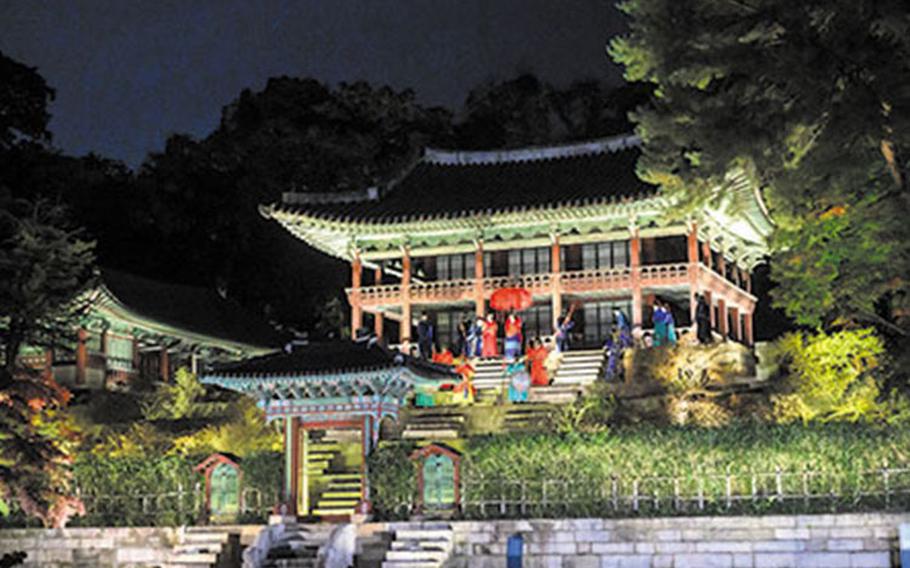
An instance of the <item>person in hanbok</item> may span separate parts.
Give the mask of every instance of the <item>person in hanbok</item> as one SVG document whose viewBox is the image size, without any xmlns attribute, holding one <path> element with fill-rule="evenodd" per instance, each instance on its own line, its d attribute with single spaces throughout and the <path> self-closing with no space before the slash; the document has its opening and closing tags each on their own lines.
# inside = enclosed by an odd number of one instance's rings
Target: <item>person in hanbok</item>
<svg viewBox="0 0 910 568">
<path fill-rule="evenodd" d="M 441 351 L 434 353 L 432 357 L 432 362 L 434 363 L 452 366 L 454 361 L 454 357 L 452 353 L 448 348 L 444 346 Z"/>
<path fill-rule="evenodd" d="M 454 345 L 453 354 L 458 356 L 467 355 L 468 349 L 468 330 L 472 324 L 471 319 L 467 316 L 460 318 L 457 327 L 457 337 Z"/>
<path fill-rule="evenodd" d="M 699 342 L 704 345 L 710 344 L 712 340 L 711 309 L 707 302 L 706 298 L 703 294 L 699 294 L 697 298 L 696 314 L 695 316 L 697 328 L 697 338 Z"/>
<path fill-rule="evenodd" d="M 504 357 L 509 360 L 514 359 L 520 356 L 523 341 L 522 328 L 522 320 L 513 312 L 508 315 L 504 327 L 505 338 L 504 341 Z"/>
<path fill-rule="evenodd" d="M 604 379 L 610 381 L 617 377 L 618 363 L 618 353 L 620 348 L 619 335 L 618 330 L 614 327 L 610 334 L 606 338 L 603 348 L 606 363 L 604 369 Z"/>
<path fill-rule="evenodd" d="M 526 351 L 526 356 L 530 369 L 531 384 L 535 386 L 546 386 L 551 382 L 545 366 L 545 362 L 549 354 L 549 350 L 544 346 L 542 341 L 538 338 L 534 338 L 530 343 Z"/>
<path fill-rule="evenodd" d="M 468 329 L 469 337 L 468 341 L 470 346 L 468 357 L 481 357 L 483 349 L 483 333 L 485 325 L 484 317 L 477 316 L 477 317 L 473 325 Z"/>
<path fill-rule="evenodd" d="M 461 382 L 456 385 L 453 390 L 452 403 L 458 405 L 469 405 L 474 402 L 476 394 L 476 389 L 473 384 L 473 379 L 475 371 L 472 365 L 467 360 L 463 359 L 456 360 L 455 366 L 455 370 L 462 378 Z"/>
<path fill-rule="evenodd" d="M 676 345 L 678 339 L 672 307 L 667 303 L 662 303 L 665 311 L 665 319 L 667 327 L 667 334 L 666 341 L 668 345 Z"/>
<path fill-rule="evenodd" d="M 575 322 L 571 319 L 571 312 L 567 314 L 564 314 L 560 317 L 558 325 L 556 326 L 554 335 L 557 349 L 561 354 L 569 350 L 570 342 L 570 331 L 574 328 Z"/>
<path fill-rule="evenodd" d="M 509 383 L 508 390 L 508 398 L 511 403 L 520 403 L 527 402 L 530 388 L 531 380 L 526 368 L 525 363 L 523 359 L 512 359 L 506 366 L 505 372 Z"/>
<path fill-rule="evenodd" d="M 497 337 L 498 333 L 498 324 L 495 320 L 494 314 L 490 313 L 487 316 L 483 324 L 482 337 L 482 351 L 481 355 L 484 357 L 494 357 L 498 355 Z"/>
<path fill-rule="evenodd" d="M 653 346 L 658 347 L 666 344 L 667 330 L 667 325 L 666 312 L 659 300 L 654 303 L 652 315 L 652 321 L 654 330 L 653 337 Z"/>
<path fill-rule="evenodd" d="M 623 349 L 627 349 L 632 347 L 634 343 L 631 327 L 628 319 L 624 312 L 618 309 L 614 310 L 614 321 L 618 334 L 618 340 Z"/>
<path fill-rule="evenodd" d="M 427 312 L 422 312 L 417 328 L 418 338 L 418 343 L 420 358 L 424 360 L 430 360 L 433 353 L 433 347 L 435 339 L 435 328 L 433 324 L 430 320 Z"/>
</svg>

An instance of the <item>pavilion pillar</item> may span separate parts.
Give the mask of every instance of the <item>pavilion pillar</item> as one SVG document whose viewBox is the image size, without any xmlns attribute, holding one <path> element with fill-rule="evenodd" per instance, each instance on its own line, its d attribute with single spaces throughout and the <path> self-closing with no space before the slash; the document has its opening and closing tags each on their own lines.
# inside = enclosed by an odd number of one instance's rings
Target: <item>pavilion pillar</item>
<svg viewBox="0 0 910 568">
<path fill-rule="evenodd" d="M 690 314 L 690 325 L 694 325 L 696 314 L 698 287 L 698 251 L 697 224 L 693 221 L 688 225 L 687 242 L 688 272 L 689 284 Z"/>
<path fill-rule="evenodd" d="M 723 297 L 719 297 L 718 300 L 718 305 L 717 322 L 716 328 L 721 336 L 725 339 L 727 338 L 727 326 L 728 320 L 726 303 Z"/>
<path fill-rule="evenodd" d="M 371 420 L 370 416 L 363 416 L 363 421 L 361 431 L 362 456 L 361 469 L 362 480 L 361 489 L 361 502 L 368 507 L 370 496 L 368 478 L 369 480 L 368 459 L 371 452 L 371 443 L 372 439 L 371 432 Z"/>
<path fill-rule="evenodd" d="M 159 376 L 162 381 L 166 383 L 170 381 L 170 365 L 168 349 L 166 345 L 162 345 L 159 355 Z"/>
<path fill-rule="evenodd" d="M 563 308 L 562 305 L 561 268 L 561 253 L 560 248 L 559 235 L 554 233 L 551 237 L 552 242 L 551 247 L 551 283 L 552 305 L 551 309 L 552 315 L 552 323 L 554 330 L 559 324 Z"/>
<path fill-rule="evenodd" d="M 374 332 L 377 338 L 382 338 L 384 331 L 384 316 L 381 310 L 374 311 Z M 374 285 L 378 286 L 382 284 L 382 267 L 376 267 L 374 274 Z"/>
<path fill-rule="evenodd" d="M 735 306 L 730 308 L 730 318 L 732 321 L 731 333 L 734 340 L 741 341 L 742 339 L 741 328 L 741 324 L 739 314 L 739 308 Z"/>
<path fill-rule="evenodd" d="M 746 345 L 751 346 L 754 344 L 753 327 L 753 313 L 750 311 L 746 311 L 743 315 L 743 329 L 744 337 L 743 339 Z"/>
<path fill-rule="evenodd" d="M 717 325 L 715 315 L 713 301 L 713 294 L 709 289 L 704 291 L 705 300 L 708 306 L 709 310 L 710 321 L 712 330 L 716 329 Z"/>
<path fill-rule="evenodd" d="M 297 488 L 298 498 L 297 502 L 298 506 L 297 513 L 303 515 L 308 515 L 310 511 L 309 492 L 309 481 L 308 466 L 309 450 L 308 446 L 309 442 L 309 431 L 305 428 L 301 428 L 299 418 L 297 421 L 295 446 L 297 447 L 299 454 L 297 471 L 299 471 L 299 487 Z"/>
<path fill-rule="evenodd" d="M 705 265 L 710 269 L 713 265 L 712 251 L 711 250 L 709 241 L 705 241 L 701 243 L 702 251 L 702 256 L 704 260 Z"/>
<path fill-rule="evenodd" d="M 362 263 L 359 253 L 355 251 L 351 264 L 351 286 L 352 290 L 349 299 L 351 306 L 351 336 L 355 338 L 357 333 L 363 324 L 363 312 L 361 303 L 360 290 L 362 282 Z"/>
<path fill-rule="evenodd" d="M 286 514 L 291 515 L 296 515 L 298 502 L 299 460 L 299 449 L 298 445 L 299 427 L 299 418 L 289 416 L 284 419 L 285 423 L 284 434 L 285 465 L 284 503 L 287 508 Z"/>
<path fill-rule="evenodd" d="M 726 280 L 726 260 L 723 249 L 721 250 L 718 259 L 718 263 L 716 268 L 716 272 L 720 274 Z"/>
<path fill-rule="evenodd" d="M 406 245 L 403 249 L 401 285 L 400 290 L 401 295 L 402 319 L 399 328 L 399 342 L 403 344 L 410 342 L 412 321 L 411 315 L 410 292 L 411 270 L 411 260 L 409 248 Z"/>
<path fill-rule="evenodd" d="M 746 292 L 751 293 L 752 291 L 752 281 L 750 272 L 747 270 L 742 270 L 742 287 Z"/>
<path fill-rule="evenodd" d="M 631 319 L 633 330 L 636 328 L 641 329 L 642 325 L 642 301 L 641 278 L 641 241 L 638 227 L 630 226 L 630 257 L 632 300 L 632 310 Z"/>
<path fill-rule="evenodd" d="M 75 382 L 78 386 L 84 384 L 86 379 L 86 372 L 88 359 L 87 348 L 86 344 L 88 333 L 85 329 L 80 328 L 77 333 L 77 344 L 75 357 L 76 359 L 76 373 Z"/>
<path fill-rule="evenodd" d="M 474 292 L 475 314 L 479 317 L 483 317 L 485 313 L 484 284 L 484 256 L 483 243 L 482 239 L 475 240 L 474 265 Z"/>
</svg>

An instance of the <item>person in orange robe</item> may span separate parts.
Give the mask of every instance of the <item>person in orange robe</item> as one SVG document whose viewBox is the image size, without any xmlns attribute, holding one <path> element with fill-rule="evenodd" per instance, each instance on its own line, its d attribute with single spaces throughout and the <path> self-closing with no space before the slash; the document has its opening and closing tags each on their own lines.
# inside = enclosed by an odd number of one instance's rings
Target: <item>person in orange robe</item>
<svg viewBox="0 0 910 568">
<path fill-rule="evenodd" d="M 454 359 L 453 355 L 447 347 L 443 347 L 442 351 L 434 353 L 432 358 L 432 362 L 445 365 L 453 365 Z"/>
<path fill-rule="evenodd" d="M 530 343 L 526 352 L 526 356 L 530 366 L 531 383 L 535 386 L 545 386 L 549 384 L 549 377 L 544 363 L 550 351 L 545 347 L 539 338 L 534 338 Z"/>
<path fill-rule="evenodd" d="M 483 328 L 482 337 L 482 357 L 494 357 L 498 355 L 497 337 L 498 331 L 498 325 L 492 313 L 488 314 Z"/>
</svg>

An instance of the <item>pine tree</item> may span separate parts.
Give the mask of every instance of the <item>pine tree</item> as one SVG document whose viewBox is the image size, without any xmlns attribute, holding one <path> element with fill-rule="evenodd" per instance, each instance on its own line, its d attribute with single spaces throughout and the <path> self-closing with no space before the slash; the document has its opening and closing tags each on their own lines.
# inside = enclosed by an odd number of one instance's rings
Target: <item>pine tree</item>
<svg viewBox="0 0 910 568">
<path fill-rule="evenodd" d="M 906 336 L 910 325 L 907 281 L 910 276 L 910 224 L 905 222 L 910 200 L 910 6 L 898 0 L 691 0 L 629 0 L 619 5 L 631 18 L 629 35 L 612 41 L 609 52 L 624 67 L 627 80 L 649 82 L 653 87 L 652 101 L 632 114 L 645 145 L 639 174 L 690 207 L 727 198 L 725 175 L 733 169 L 749 175 L 762 192 L 777 227 L 772 240 L 772 277 L 779 283 L 774 300 L 801 324 L 822 325 L 838 321 L 871 322 L 893 334 Z"/>
</svg>

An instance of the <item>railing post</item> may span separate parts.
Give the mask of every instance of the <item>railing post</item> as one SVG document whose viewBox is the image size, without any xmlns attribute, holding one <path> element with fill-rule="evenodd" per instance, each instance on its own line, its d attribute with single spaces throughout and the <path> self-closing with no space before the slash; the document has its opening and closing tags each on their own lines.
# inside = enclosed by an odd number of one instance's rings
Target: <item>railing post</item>
<svg viewBox="0 0 910 568">
<path fill-rule="evenodd" d="M 633 482 L 633 488 L 632 505 L 633 511 L 637 512 L 639 509 L 639 480 L 636 478 Z"/>
<path fill-rule="evenodd" d="M 782 471 L 780 466 L 776 466 L 775 473 L 776 494 L 779 501 L 783 502 L 783 492 Z"/>
<path fill-rule="evenodd" d="M 697 490 L 698 493 L 697 497 L 698 503 L 698 507 L 700 511 L 704 511 L 705 507 L 704 488 L 704 479 L 700 474 L 698 477 Z"/>
<path fill-rule="evenodd" d="M 804 466 L 802 477 L 802 485 L 804 502 L 804 506 L 808 508 L 810 502 L 809 487 L 808 481 L 809 473 L 808 466 Z"/>
<path fill-rule="evenodd" d="M 614 511 L 619 511 L 619 506 L 618 483 L 618 479 L 615 473 L 611 475 L 611 495 L 613 507 Z"/>
<path fill-rule="evenodd" d="M 883 464 L 882 472 L 883 482 L 885 490 L 885 504 L 886 508 L 890 507 L 891 495 L 890 477 L 890 473 L 887 460 Z"/>
<path fill-rule="evenodd" d="M 725 475 L 725 488 L 726 504 L 726 508 L 729 509 L 732 507 L 732 478 L 730 473 L 728 469 Z"/>
<path fill-rule="evenodd" d="M 674 489 L 674 510 L 679 511 L 680 509 L 680 492 L 679 481 L 678 477 L 674 477 L 673 481 Z"/>
</svg>

